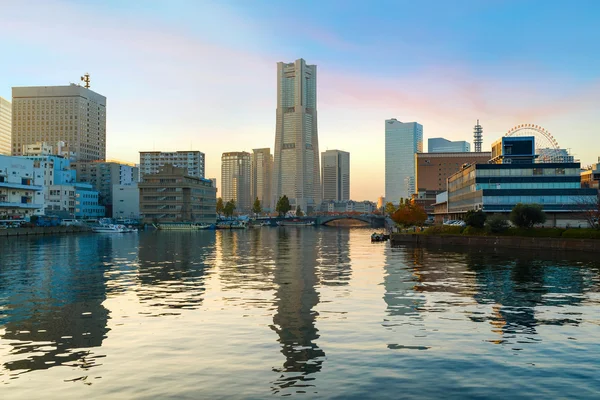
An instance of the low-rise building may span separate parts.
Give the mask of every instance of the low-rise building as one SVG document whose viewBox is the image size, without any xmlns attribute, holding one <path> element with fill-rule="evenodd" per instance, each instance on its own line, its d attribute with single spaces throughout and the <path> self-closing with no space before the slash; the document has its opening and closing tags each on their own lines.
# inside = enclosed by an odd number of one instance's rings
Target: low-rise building
<svg viewBox="0 0 600 400">
<path fill-rule="evenodd" d="M 376 204 L 372 202 L 368 201 L 354 201 L 350 200 L 346 201 L 336 201 L 331 200 L 327 201 L 323 201 L 318 209 L 322 213 L 370 213 L 374 212 L 377 208 Z"/>
<path fill-rule="evenodd" d="M 133 184 L 127 185 L 113 185 L 113 200 L 112 217 L 116 218 L 139 219 L 140 214 L 139 193 L 139 188 L 137 183 Z"/>
<path fill-rule="evenodd" d="M 83 183 L 71 183 L 73 184 L 53 185 L 48 186 L 48 199 L 46 205 L 46 214 L 62 214 L 62 212 L 66 212 L 76 218 L 97 218 L 105 216 L 105 207 L 99 204 L 99 192 L 94 189 L 91 184 Z"/>
<path fill-rule="evenodd" d="M 0 217 L 7 218 L 26 218 L 35 215 L 43 215 L 45 202 L 44 199 L 43 173 L 41 169 L 35 167 L 35 162 L 24 158 L 0 155 Z"/>
<path fill-rule="evenodd" d="M 585 188 L 591 188 L 600 189 L 600 156 L 599 158 L 599 162 L 591 166 L 586 169 L 581 171 L 580 178 L 581 176 L 581 186 Z"/>
<path fill-rule="evenodd" d="M 210 180 L 187 175 L 187 169 L 175 167 L 171 165 L 164 165 L 157 174 L 145 175 L 143 181 L 139 183 L 139 191 L 140 217 L 144 223 L 176 222 L 178 221 L 212 223 L 216 223 L 216 190 Z"/>
</svg>

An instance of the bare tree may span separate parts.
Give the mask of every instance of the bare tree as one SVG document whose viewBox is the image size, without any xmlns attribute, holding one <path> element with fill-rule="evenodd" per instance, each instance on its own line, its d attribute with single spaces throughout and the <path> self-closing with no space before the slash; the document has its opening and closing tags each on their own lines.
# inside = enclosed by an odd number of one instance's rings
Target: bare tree
<svg viewBox="0 0 600 400">
<path fill-rule="evenodd" d="M 577 204 L 581 211 L 580 213 L 582 217 L 588 224 L 592 228 L 596 229 L 600 229 L 600 194 L 594 197 L 586 196 L 578 197 L 574 199 L 575 203 Z"/>
</svg>

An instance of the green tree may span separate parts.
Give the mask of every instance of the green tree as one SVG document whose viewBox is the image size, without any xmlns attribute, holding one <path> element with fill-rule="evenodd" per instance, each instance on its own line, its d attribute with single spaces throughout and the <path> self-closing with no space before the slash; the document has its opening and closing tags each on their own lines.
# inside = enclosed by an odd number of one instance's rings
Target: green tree
<svg viewBox="0 0 600 400">
<path fill-rule="evenodd" d="M 232 199 L 225 204 L 224 209 L 224 213 L 226 217 L 231 217 L 233 214 L 236 207 L 235 201 Z"/>
<path fill-rule="evenodd" d="M 509 224 L 507 220 L 500 214 L 496 214 L 491 216 L 491 217 L 487 219 L 486 224 L 488 228 L 491 233 L 501 233 L 505 231 L 509 228 Z"/>
<path fill-rule="evenodd" d="M 291 206 L 288 197 L 284 194 L 278 201 L 276 206 L 276 210 L 279 214 L 281 217 L 281 215 L 285 215 L 291 210 Z"/>
<path fill-rule="evenodd" d="M 256 215 L 260 214 L 262 211 L 261 203 L 257 196 L 252 207 L 252 212 Z"/>
<path fill-rule="evenodd" d="M 471 210 L 467 212 L 464 220 L 467 225 L 476 228 L 483 228 L 486 220 L 487 216 L 482 210 L 474 211 L 476 210 Z"/>
<path fill-rule="evenodd" d="M 384 209 L 384 213 L 390 215 L 391 215 L 395 212 L 397 208 L 391 202 L 387 202 L 385 205 Z"/>
<path fill-rule="evenodd" d="M 296 215 L 297 217 L 301 217 L 305 214 L 302 211 L 300 206 L 298 205 L 296 209 Z"/>
<path fill-rule="evenodd" d="M 512 210 L 510 214 L 510 221 L 515 225 L 519 227 L 528 229 L 532 227 L 536 224 L 541 224 L 546 222 L 546 215 L 543 210 L 542 206 L 538 204 L 526 204 L 518 203 Z"/>
<path fill-rule="evenodd" d="M 223 200 L 220 196 L 217 200 L 216 207 L 216 213 L 220 216 L 224 211 L 224 205 Z"/>
</svg>

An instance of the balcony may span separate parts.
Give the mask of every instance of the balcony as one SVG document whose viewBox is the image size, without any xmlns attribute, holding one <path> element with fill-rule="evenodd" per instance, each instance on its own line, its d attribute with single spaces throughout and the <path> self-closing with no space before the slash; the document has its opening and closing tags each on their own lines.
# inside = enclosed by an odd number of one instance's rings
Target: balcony
<svg viewBox="0 0 600 400">
<path fill-rule="evenodd" d="M 31 185 L 25 185 L 16 183 L 2 182 L 0 184 L 0 188 L 21 189 L 29 190 L 34 191 L 41 191 L 43 190 L 43 186 Z"/>
<path fill-rule="evenodd" d="M 12 208 L 19 209 L 17 208 L 26 209 L 39 209 L 43 208 L 44 204 L 28 203 L 22 203 L 4 202 L 0 201 L 0 208 Z"/>
</svg>

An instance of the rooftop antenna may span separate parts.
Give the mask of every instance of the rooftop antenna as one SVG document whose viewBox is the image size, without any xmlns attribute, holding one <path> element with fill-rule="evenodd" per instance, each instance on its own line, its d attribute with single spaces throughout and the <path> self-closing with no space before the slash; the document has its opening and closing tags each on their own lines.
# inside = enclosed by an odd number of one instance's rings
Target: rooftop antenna
<svg viewBox="0 0 600 400">
<path fill-rule="evenodd" d="M 474 128 L 474 151 L 477 152 L 481 152 L 483 139 L 482 138 L 483 131 L 482 127 L 479 123 L 479 118 Z"/>
<path fill-rule="evenodd" d="M 82 75 L 81 77 L 81 81 L 84 82 L 84 87 L 88 89 L 90 88 L 90 74 L 86 72 L 83 77 Z"/>
</svg>

